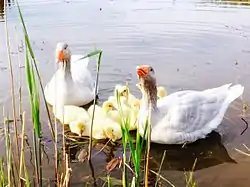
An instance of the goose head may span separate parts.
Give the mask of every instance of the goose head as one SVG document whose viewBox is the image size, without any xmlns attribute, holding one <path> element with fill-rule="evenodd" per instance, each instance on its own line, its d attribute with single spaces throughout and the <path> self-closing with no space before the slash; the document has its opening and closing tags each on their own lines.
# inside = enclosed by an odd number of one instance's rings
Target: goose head
<svg viewBox="0 0 250 187">
<path fill-rule="evenodd" d="M 119 96 L 121 96 L 127 98 L 128 97 L 128 93 L 129 91 L 127 86 L 118 84 L 119 85 L 116 85 L 114 90 L 114 94 L 115 96 L 118 92 Z"/>
<path fill-rule="evenodd" d="M 148 65 L 143 65 L 141 66 L 137 66 L 136 70 L 137 74 L 138 77 L 140 82 L 137 85 L 138 88 L 143 92 L 149 93 L 147 92 L 152 91 L 157 92 L 156 85 L 155 71 L 154 71 L 153 67 L 152 67 Z"/>
<path fill-rule="evenodd" d="M 108 101 L 103 102 L 102 107 L 104 111 L 108 112 L 112 110 L 117 110 L 115 107 L 113 102 L 108 100 Z"/>
<path fill-rule="evenodd" d="M 59 42 L 58 44 L 57 42 L 56 51 L 56 62 L 58 63 L 62 63 L 64 68 L 65 67 L 68 65 L 69 65 L 71 57 L 71 52 L 69 48 L 68 49 L 68 44 L 63 42 Z"/>
<path fill-rule="evenodd" d="M 140 65 L 142 66 L 137 66 L 136 69 L 137 75 L 140 82 L 139 85 L 139 89 L 141 90 L 144 100 L 146 97 L 147 101 L 147 102 L 151 102 L 154 106 L 156 104 L 157 98 L 157 91 L 155 74 L 154 68 L 148 65 Z"/>
<path fill-rule="evenodd" d="M 121 131 L 120 127 L 108 127 L 105 129 L 105 133 L 106 137 L 114 142 L 122 137 Z"/>
<path fill-rule="evenodd" d="M 84 131 L 86 130 L 86 126 L 83 121 L 79 120 L 74 121 L 70 122 L 69 126 L 71 131 L 72 132 L 78 134 L 80 137 L 83 136 Z"/>
</svg>

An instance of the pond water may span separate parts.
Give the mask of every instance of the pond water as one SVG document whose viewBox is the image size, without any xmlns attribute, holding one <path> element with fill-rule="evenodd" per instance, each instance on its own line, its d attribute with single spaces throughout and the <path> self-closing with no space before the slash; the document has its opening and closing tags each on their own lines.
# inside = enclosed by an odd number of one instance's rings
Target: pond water
<svg viewBox="0 0 250 187">
<path fill-rule="evenodd" d="M 222 137 L 212 134 L 209 138 L 183 148 L 172 146 L 165 146 L 153 145 L 151 153 L 154 161 L 152 167 L 157 167 L 161 161 L 163 150 L 167 149 L 167 153 L 161 174 L 178 187 L 184 186 L 186 180 L 182 170 L 191 168 L 195 158 L 198 157 L 197 169 L 195 176 L 198 186 L 207 187 L 236 187 L 249 186 L 250 158 L 238 153 L 234 148 L 243 149 L 242 143 L 250 144 L 250 130 L 240 135 L 245 126 L 241 119 L 243 102 L 248 102 L 250 98 L 250 87 L 249 83 L 250 73 L 250 3 L 245 1 L 189 0 L 180 1 L 176 0 L 169 1 L 157 0 L 131 0 L 123 1 L 111 0 L 93 1 L 75 0 L 19 0 L 30 37 L 44 85 L 48 82 L 55 70 L 54 53 L 56 43 L 60 41 L 66 41 L 74 54 L 85 54 L 96 48 L 103 50 L 103 57 L 100 72 L 100 101 L 104 100 L 113 93 L 113 89 L 116 84 L 129 81 L 131 92 L 140 98 L 140 93 L 134 84 L 138 81 L 135 72 L 135 66 L 143 64 L 149 64 L 153 66 L 156 72 L 158 84 L 164 86 L 168 92 L 172 93 L 181 89 L 195 89 L 200 90 L 215 87 L 229 82 L 240 83 L 246 87 L 243 97 L 234 102 L 228 111 L 222 125 L 223 133 Z M 23 109 L 29 113 L 29 103 L 23 70 L 24 59 L 22 53 L 23 48 L 22 43 L 23 39 L 16 4 L 12 1 L 8 1 L 7 9 L 9 34 L 11 43 L 11 51 L 15 81 L 15 93 L 18 94 L 19 83 L 21 79 Z M 5 115 L 9 111 L 11 115 L 10 78 L 6 52 L 3 13 L 3 2 L 0 1 L 0 31 L 1 35 L 0 46 L 0 92 L 1 112 L 3 112 L 2 106 L 5 106 Z M 73 170 L 72 186 L 83 186 L 89 172 L 87 164 L 74 162 L 71 166 Z M 105 170 L 106 163 L 113 155 L 100 153 L 95 157 L 93 162 L 97 177 L 106 175 Z M 45 110 L 43 108 L 43 131 L 45 135 L 49 134 Z M 46 168 L 46 174 L 48 178 L 53 175 L 53 166 L 48 164 Z M 95 63 L 90 63 L 90 70 L 95 74 Z M 119 147 L 111 154 L 121 156 Z M 4 139 L 1 139 L 0 145 L 4 145 Z M 1 127 L 3 124 L 3 117 L 1 116 Z M 4 154 L 3 147 L 0 155 Z M 244 119 L 248 120 L 247 113 Z M 30 133 L 31 126 L 27 129 Z M 120 176 L 118 171 L 115 175 Z"/>
</svg>

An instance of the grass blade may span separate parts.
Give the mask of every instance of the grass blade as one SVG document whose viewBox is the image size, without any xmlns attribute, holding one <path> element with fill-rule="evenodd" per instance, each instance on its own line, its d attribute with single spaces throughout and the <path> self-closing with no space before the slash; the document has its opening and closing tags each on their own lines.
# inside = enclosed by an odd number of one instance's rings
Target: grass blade
<svg viewBox="0 0 250 187">
<path fill-rule="evenodd" d="M 156 179 L 155 187 L 157 187 L 158 182 L 160 178 L 159 177 L 163 163 L 165 159 L 166 154 L 166 150 L 164 150 L 164 151 L 161 162 L 158 172 Z"/>
<path fill-rule="evenodd" d="M 29 60 L 29 53 L 28 49 L 27 42 L 25 42 L 25 47 L 26 56 L 25 54 L 26 60 L 25 64 L 26 74 L 26 78 L 28 85 L 29 94 L 30 98 L 30 104 L 32 115 L 32 119 L 34 131 L 33 136 L 34 148 L 35 162 L 37 179 L 37 183 L 41 186 L 42 186 L 42 175 L 41 156 L 42 151 L 41 148 L 41 131 L 40 112 L 39 97 L 35 76 L 34 69 Z"/>
<path fill-rule="evenodd" d="M 8 58 L 9 68 L 11 83 L 11 94 L 12 108 L 14 124 L 15 137 L 15 141 L 16 151 L 18 161 L 20 160 L 19 149 L 18 134 L 17 125 L 16 114 L 15 99 L 14 82 L 14 76 L 13 72 L 11 56 L 10 51 L 10 45 L 8 29 L 7 20 L 7 13 L 6 8 L 7 4 L 6 0 L 4 0 L 4 4 L 5 20 L 5 31 L 7 54 Z"/>
<path fill-rule="evenodd" d="M 45 98 L 44 91 L 40 74 L 37 67 L 34 53 L 31 46 L 30 41 L 26 27 L 21 11 L 18 1 L 16 1 L 18 10 L 22 25 L 25 39 L 25 44 L 27 45 L 28 51 L 32 59 L 33 65 L 35 69 L 38 79 L 42 92 L 42 96 L 45 104 L 46 110 L 48 116 L 49 122 L 49 127 L 51 131 L 52 138 L 55 144 L 55 133 L 52 125 L 52 121 L 50 115 L 47 103 Z"/>
<path fill-rule="evenodd" d="M 90 134 L 89 145 L 88 154 L 88 158 L 89 162 L 91 159 L 92 145 L 92 141 L 93 125 L 95 112 L 96 98 L 98 90 L 99 74 L 100 70 L 100 66 L 102 55 L 102 51 L 98 50 L 100 51 L 95 51 L 91 53 L 90 53 L 86 56 L 87 57 L 85 58 L 90 57 L 94 55 L 99 54 L 97 65 L 97 71 L 95 85 L 95 96 L 94 98 L 93 109 L 91 123 Z"/>
</svg>

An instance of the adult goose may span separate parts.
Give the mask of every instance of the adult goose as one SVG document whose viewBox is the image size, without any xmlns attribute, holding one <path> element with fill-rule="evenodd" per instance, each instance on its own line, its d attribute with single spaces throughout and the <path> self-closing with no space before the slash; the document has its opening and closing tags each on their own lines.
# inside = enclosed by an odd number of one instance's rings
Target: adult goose
<svg viewBox="0 0 250 187">
<path fill-rule="evenodd" d="M 59 68 L 48 83 L 45 88 L 45 96 L 46 100 L 49 104 L 53 106 L 59 102 L 60 106 L 65 105 L 71 105 L 82 106 L 87 104 L 94 100 L 95 95 L 94 90 L 95 83 L 88 68 L 89 58 L 81 59 L 84 56 L 78 55 L 71 55 L 71 52 L 67 44 L 61 42 L 56 45 L 56 62 L 61 64 Z"/>
<path fill-rule="evenodd" d="M 151 141 L 160 144 L 175 144 L 190 143 L 202 138 L 205 138 L 207 134 L 216 129 L 222 121 L 225 114 L 230 104 L 237 98 L 243 94 L 244 87 L 240 85 L 231 86 L 231 84 L 226 84 L 222 86 L 202 91 L 197 91 L 189 90 L 176 92 L 161 99 L 157 100 L 157 94 L 155 72 L 151 66 L 147 65 L 137 66 L 137 74 L 139 78 L 141 86 L 142 97 L 138 120 L 138 126 L 141 137 L 143 135 L 147 116 L 151 111 Z"/>
</svg>

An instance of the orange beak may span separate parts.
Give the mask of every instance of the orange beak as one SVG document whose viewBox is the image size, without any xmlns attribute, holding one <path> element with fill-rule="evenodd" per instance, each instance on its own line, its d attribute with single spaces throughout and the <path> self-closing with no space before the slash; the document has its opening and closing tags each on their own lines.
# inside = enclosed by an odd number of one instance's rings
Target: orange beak
<svg viewBox="0 0 250 187">
<path fill-rule="evenodd" d="M 149 72 L 148 66 L 143 66 L 145 65 L 137 67 L 137 71 L 136 69 L 137 73 L 137 74 L 139 77 L 143 77 L 142 78 L 147 76 Z"/>
<path fill-rule="evenodd" d="M 64 55 L 63 51 L 59 51 L 58 54 L 58 62 L 62 62 L 64 59 Z"/>
</svg>

